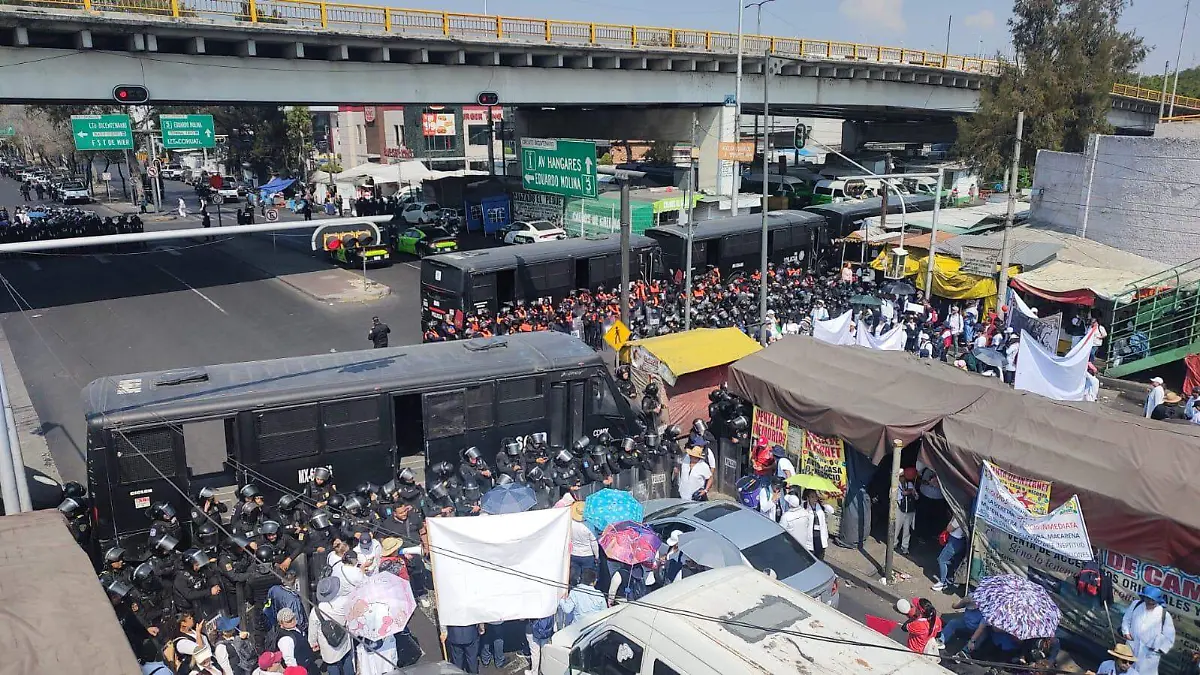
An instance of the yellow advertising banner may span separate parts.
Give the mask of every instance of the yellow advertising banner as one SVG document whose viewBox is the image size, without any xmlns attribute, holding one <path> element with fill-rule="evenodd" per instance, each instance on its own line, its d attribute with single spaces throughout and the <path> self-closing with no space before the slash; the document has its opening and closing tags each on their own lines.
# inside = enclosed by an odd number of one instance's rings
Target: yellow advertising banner
<svg viewBox="0 0 1200 675">
<path fill-rule="evenodd" d="M 841 493 L 845 494 L 848 483 L 844 444 L 841 438 L 833 437 L 825 437 L 806 430 L 804 436 L 801 462 L 797 469 L 800 474 L 821 476 L 830 480 L 838 487 Z"/>
<path fill-rule="evenodd" d="M 789 422 L 779 415 L 762 410 L 755 405 L 753 412 L 752 426 L 751 433 L 752 437 L 763 441 L 769 446 L 778 445 L 787 446 Z"/>
<path fill-rule="evenodd" d="M 1032 515 L 1046 515 L 1049 511 L 1052 482 L 1020 476 L 991 465 L 993 471 L 1000 481 Z"/>
</svg>

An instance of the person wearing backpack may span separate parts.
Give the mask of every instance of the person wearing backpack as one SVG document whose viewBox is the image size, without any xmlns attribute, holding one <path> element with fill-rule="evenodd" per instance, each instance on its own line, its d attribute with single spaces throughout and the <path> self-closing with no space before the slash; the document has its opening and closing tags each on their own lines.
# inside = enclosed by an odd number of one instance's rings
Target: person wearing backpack
<svg viewBox="0 0 1200 675">
<path fill-rule="evenodd" d="M 314 651 L 318 651 L 322 661 L 327 665 L 327 675 L 355 675 L 353 647 L 353 642 L 344 628 L 346 613 L 349 608 L 349 594 L 341 595 L 342 585 L 338 577 L 326 577 L 318 582 L 316 591 L 317 603 L 310 611 L 307 634 L 310 646 Z"/>
<path fill-rule="evenodd" d="M 540 619 L 528 621 L 527 625 L 526 636 L 530 651 L 530 668 L 524 671 L 526 675 L 535 675 L 539 673 L 541 650 L 543 646 L 549 642 L 555 631 L 555 615 Z"/>
<path fill-rule="evenodd" d="M 1173 618 L 1165 606 L 1165 596 L 1161 588 L 1147 585 L 1141 592 L 1137 601 L 1131 604 L 1124 614 L 1121 626 L 1122 636 L 1133 650 L 1136 660 L 1136 669 L 1139 675 L 1157 675 L 1160 658 L 1173 648 L 1176 636 Z"/>
<path fill-rule="evenodd" d="M 240 620 L 236 617 L 221 617 L 216 624 L 219 636 L 213 651 L 214 660 L 224 675 L 251 675 L 256 667 L 257 651 L 249 638 L 249 634 L 240 630 Z"/>
</svg>

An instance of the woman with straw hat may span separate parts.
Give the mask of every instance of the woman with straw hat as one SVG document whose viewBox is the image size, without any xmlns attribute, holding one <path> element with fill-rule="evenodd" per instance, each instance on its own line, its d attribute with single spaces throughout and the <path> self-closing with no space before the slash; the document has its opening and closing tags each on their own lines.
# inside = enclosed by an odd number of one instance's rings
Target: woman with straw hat
<svg viewBox="0 0 1200 675">
<path fill-rule="evenodd" d="M 1117 645 L 1112 649 L 1106 652 L 1114 658 L 1101 663 L 1097 669 L 1096 675 L 1139 675 L 1133 665 L 1137 660 L 1131 647 L 1127 644 L 1122 643 Z"/>
</svg>

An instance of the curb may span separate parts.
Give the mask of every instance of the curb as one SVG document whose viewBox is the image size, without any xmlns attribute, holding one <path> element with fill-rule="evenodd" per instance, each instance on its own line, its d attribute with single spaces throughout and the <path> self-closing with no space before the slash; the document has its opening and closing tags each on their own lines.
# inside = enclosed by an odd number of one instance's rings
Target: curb
<svg viewBox="0 0 1200 675">
<path fill-rule="evenodd" d="M 223 247 L 216 248 L 225 255 L 251 267 L 276 280 L 304 296 L 315 301 L 325 304 L 347 304 L 353 302 L 372 302 L 381 300 L 391 295 L 392 290 L 389 286 L 372 281 L 369 282 L 374 290 L 379 291 L 376 296 L 367 298 L 359 298 L 351 300 L 342 299 L 338 296 L 319 296 L 287 279 L 287 275 L 282 276 L 265 268 L 249 259 L 237 255 L 227 250 Z"/>
<path fill-rule="evenodd" d="M 837 563 L 830 561 L 828 557 L 823 561 L 836 572 L 838 576 L 848 580 L 855 586 L 865 588 L 893 605 L 904 596 L 898 594 L 887 587 L 880 586 L 877 580 Z M 837 545 L 830 541 L 831 548 Z M 841 549 L 844 550 L 855 551 L 858 549 Z"/>
</svg>

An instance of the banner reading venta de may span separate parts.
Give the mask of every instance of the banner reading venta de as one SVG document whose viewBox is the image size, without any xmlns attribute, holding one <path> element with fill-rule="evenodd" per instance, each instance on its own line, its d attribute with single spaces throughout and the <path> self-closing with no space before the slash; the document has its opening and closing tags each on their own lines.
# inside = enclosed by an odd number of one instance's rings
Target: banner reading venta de
<svg viewBox="0 0 1200 675">
<path fill-rule="evenodd" d="M 984 463 L 976 509 L 976 517 L 1006 532 L 1051 551 L 1076 560 L 1089 561 L 1093 559 L 1093 553 L 1083 516 L 1077 496 L 1072 496 L 1069 500 L 1053 511 L 1045 515 L 1036 515 L 1004 485 L 995 468 L 988 461 Z"/>
</svg>

